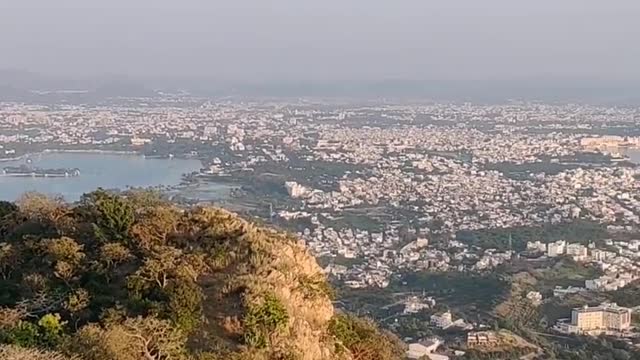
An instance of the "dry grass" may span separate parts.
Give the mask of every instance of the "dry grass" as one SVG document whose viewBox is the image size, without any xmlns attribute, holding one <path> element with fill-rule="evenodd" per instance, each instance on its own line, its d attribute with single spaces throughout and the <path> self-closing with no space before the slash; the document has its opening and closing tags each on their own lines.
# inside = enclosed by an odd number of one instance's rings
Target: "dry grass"
<svg viewBox="0 0 640 360">
<path fill-rule="evenodd" d="M 328 325 L 334 311 L 331 301 L 331 291 L 321 270 L 313 257 L 291 236 L 269 229 L 257 227 L 224 210 L 214 209 L 200 209 L 190 216 L 190 226 L 200 229 L 198 237 L 204 242 L 223 243 L 227 249 L 233 251 L 233 256 L 228 257 L 224 268 L 218 267 L 216 273 L 207 277 L 205 315 L 215 314 L 218 324 L 209 323 L 207 333 L 224 333 L 228 337 L 222 341 L 229 343 L 246 336 L 238 337 L 238 332 L 246 332 L 245 317 L 262 304 L 269 297 L 280 305 L 287 316 L 282 319 L 287 323 L 272 328 L 264 335 L 269 344 L 265 349 L 240 342 L 238 355 L 242 354 L 241 359 L 280 359 L 313 360 L 338 359 L 332 338 L 326 334 Z"/>
<path fill-rule="evenodd" d="M 67 357 L 59 353 L 48 351 L 44 351 L 32 349 L 27 349 L 14 346 L 2 345 L 0 348 L 0 359 L 5 360 L 81 360 L 77 357 Z"/>
</svg>

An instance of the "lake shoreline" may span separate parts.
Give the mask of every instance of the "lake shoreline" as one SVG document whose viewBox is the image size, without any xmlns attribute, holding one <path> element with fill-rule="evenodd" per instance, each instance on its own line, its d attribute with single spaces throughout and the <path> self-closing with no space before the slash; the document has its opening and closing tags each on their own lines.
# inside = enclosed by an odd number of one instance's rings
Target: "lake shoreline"
<svg viewBox="0 0 640 360">
<path fill-rule="evenodd" d="M 84 153 L 89 154 L 101 154 L 124 155 L 143 155 L 138 152 L 134 151 L 107 150 L 93 149 L 44 149 L 44 150 L 36 152 L 27 153 L 17 157 L 11 158 L 0 158 L 0 162 L 10 162 L 23 160 L 27 158 L 36 156 L 44 154 L 57 153 L 75 153 L 80 154 Z"/>
<path fill-rule="evenodd" d="M 84 193 L 92 191 L 99 187 L 111 189 L 144 188 L 154 188 L 158 187 L 179 192 L 188 185 L 185 175 L 200 172 L 202 164 L 199 159 L 185 159 L 175 158 L 171 159 L 147 158 L 138 152 L 103 150 L 66 150 L 49 149 L 36 153 L 26 154 L 12 161 L 4 161 L 0 166 L 18 166 L 28 158 L 33 159 L 32 165 L 47 168 L 79 168 L 82 172 L 82 176 L 74 177 L 24 177 L 4 176 L 0 177 L 0 199 L 12 201 L 16 199 L 25 192 L 34 191 L 64 196 L 68 200 L 73 201 L 77 199 Z M 185 189 L 195 197 L 200 198 L 213 198 L 217 199 L 229 197 L 227 187 L 208 186 L 203 184 L 197 189 Z"/>
<path fill-rule="evenodd" d="M 626 160 L 637 165 L 640 165 L 640 148 L 628 148 L 621 152 L 621 154 L 625 156 Z"/>
</svg>

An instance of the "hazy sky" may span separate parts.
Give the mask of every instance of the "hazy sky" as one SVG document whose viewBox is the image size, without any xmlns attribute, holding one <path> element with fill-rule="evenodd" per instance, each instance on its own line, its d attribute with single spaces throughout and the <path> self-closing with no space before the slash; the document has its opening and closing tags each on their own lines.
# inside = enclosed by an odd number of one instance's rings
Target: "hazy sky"
<svg viewBox="0 0 640 360">
<path fill-rule="evenodd" d="M 547 77 L 603 79 L 640 79 L 640 0 L 225 0 L 0 0 L 0 68 L 16 68 L 55 74 L 82 76 L 112 73 L 140 76 L 203 76 L 229 80 L 367 80 L 397 78 L 406 79 L 513 79 Z"/>
</svg>

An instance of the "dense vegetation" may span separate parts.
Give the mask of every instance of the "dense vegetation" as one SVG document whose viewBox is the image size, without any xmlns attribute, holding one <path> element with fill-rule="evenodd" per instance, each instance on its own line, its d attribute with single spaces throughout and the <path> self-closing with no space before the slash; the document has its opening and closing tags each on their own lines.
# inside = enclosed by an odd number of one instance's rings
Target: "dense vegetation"
<svg viewBox="0 0 640 360">
<path fill-rule="evenodd" d="M 99 190 L 84 196 L 74 206 L 37 194 L 28 194 L 16 204 L 0 203 L 0 351 L 3 359 L 82 359 L 86 360 L 245 359 L 342 359 L 385 360 L 399 358 L 403 349 L 390 335 L 379 332 L 372 324 L 349 316 L 335 315 L 331 303 L 332 293 L 315 261 L 295 239 L 285 234 L 254 226 L 223 210 L 210 208 L 180 209 L 164 202 L 152 193 L 129 193 L 121 196 Z"/>
<path fill-rule="evenodd" d="M 505 292 L 508 288 L 508 282 L 497 274 L 484 275 L 459 273 L 460 272 L 438 273 L 421 272 L 419 273 L 410 273 L 406 274 L 402 277 L 401 284 L 393 284 L 402 290 L 417 293 L 424 291 L 438 300 L 454 307 L 459 306 L 469 307 L 481 312 L 490 310 L 505 294 Z"/>
<path fill-rule="evenodd" d="M 600 241 L 608 237 L 606 226 L 596 222 L 584 220 L 580 220 L 569 223 L 555 224 L 551 224 L 540 226 L 528 226 L 508 228 L 502 228 L 486 229 L 474 231 L 460 231 L 456 234 L 456 238 L 460 241 L 474 245 L 484 249 L 492 248 L 505 251 L 509 249 L 510 237 L 513 250 L 518 251 L 525 251 L 527 242 L 532 241 L 540 241 L 546 243 L 562 240 L 580 243 L 586 245 L 590 242 Z"/>
<path fill-rule="evenodd" d="M 354 359 L 366 359 L 379 360 L 396 358 L 404 353 L 403 344 L 393 335 L 379 331 L 375 324 L 371 320 L 360 319 L 354 316 L 341 314 L 334 317 L 331 321 L 329 327 L 330 333 L 334 335 L 339 341 L 337 344 L 337 353 L 349 352 L 353 355 Z"/>
</svg>

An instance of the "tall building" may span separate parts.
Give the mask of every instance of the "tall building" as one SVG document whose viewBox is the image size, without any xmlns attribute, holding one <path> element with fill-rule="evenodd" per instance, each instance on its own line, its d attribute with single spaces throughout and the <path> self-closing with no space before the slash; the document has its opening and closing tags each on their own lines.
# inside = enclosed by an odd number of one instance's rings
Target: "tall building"
<svg viewBox="0 0 640 360">
<path fill-rule="evenodd" d="M 603 314 L 603 326 L 609 330 L 622 331 L 629 329 L 631 325 L 631 310 L 627 308 L 620 307 L 614 306 L 616 307 L 609 307 L 604 309 Z"/>
<path fill-rule="evenodd" d="M 631 311 L 629 308 L 621 307 L 614 303 L 604 303 L 596 307 L 585 306 L 581 308 L 575 308 L 571 311 L 571 323 L 559 322 L 555 328 L 563 332 L 570 333 L 588 334 L 595 335 L 607 332 L 621 332 L 629 329 L 631 325 Z"/>
</svg>

